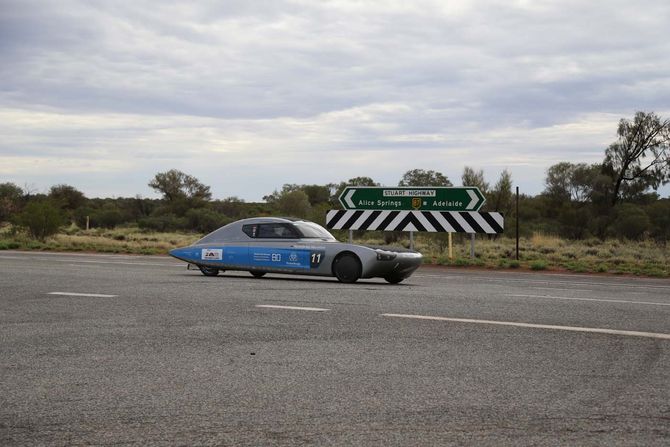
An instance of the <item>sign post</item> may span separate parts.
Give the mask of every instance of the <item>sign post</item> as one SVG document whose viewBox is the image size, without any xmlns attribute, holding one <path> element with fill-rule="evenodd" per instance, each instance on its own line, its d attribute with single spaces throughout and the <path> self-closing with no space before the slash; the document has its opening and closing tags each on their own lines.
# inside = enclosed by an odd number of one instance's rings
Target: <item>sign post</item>
<svg viewBox="0 0 670 447">
<path fill-rule="evenodd" d="M 368 187 L 350 186 L 345 188 L 339 196 L 339 200 L 344 209 L 328 211 L 326 217 L 326 227 L 338 230 L 349 230 L 350 243 L 353 238 L 353 230 L 382 231 L 409 231 L 410 247 L 414 249 L 414 232 L 448 232 L 449 258 L 453 260 L 453 248 L 452 233 L 472 233 L 470 255 L 474 259 L 475 233 L 498 234 L 503 233 L 504 219 L 500 212 L 479 212 L 486 200 L 478 187 Z"/>
</svg>

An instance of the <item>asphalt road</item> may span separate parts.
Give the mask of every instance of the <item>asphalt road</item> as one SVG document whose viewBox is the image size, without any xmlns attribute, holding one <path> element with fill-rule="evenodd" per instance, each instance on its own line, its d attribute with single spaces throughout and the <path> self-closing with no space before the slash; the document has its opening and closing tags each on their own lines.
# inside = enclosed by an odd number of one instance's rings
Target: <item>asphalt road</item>
<svg viewBox="0 0 670 447">
<path fill-rule="evenodd" d="M 329 279 L 270 276 L 258 280 L 243 272 L 208 278 L 169 258 L 10 252 L 0 252 L 0 445 L 609 445 L 670 445 L 670 281 L 616 277 L 449 270 L 425 267 L 400 286 L 370 279 L 348 286 Z"/>
</svg>

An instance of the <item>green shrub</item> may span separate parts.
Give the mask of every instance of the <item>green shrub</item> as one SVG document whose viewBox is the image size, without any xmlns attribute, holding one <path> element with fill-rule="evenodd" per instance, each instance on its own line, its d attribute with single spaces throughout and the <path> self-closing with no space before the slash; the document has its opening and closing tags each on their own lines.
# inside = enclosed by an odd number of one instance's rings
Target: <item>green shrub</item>
<svg viewBox="0 0 670 447">
<path fill-rule="evenodd" d="M 588 270 L 587 266 L 580 262 L 570 262 L 566 263 L 565 268 L 573 272 L 578 273 L 583 273 L 588 271 Z"/>
<path fill-rule="evenodd" d="M 187 225 L 186 219 L 177 217 L 173 214 L 165 214 L 163 215 L 147 217 L 139 220 L 138 223 L 139 228 L 145 230 L 149 230 L 162 232 L 173 231 L 185 228 Z"/>
<path fill-rule="evenodd" d="M 230 222 L 233 220 L 222 214 L 212 210 L 204 208 L 195 208 L 197 209 L 192 209 L 185 213 L 188 224 L 188 229 L 202 233 L 209 233 Z"/>
<path fill-rule="evenodd" d="M 124 221 L 124 218 L 120 211 L 115 209 L 106 209 L 95 211 L 91 216 L 90 221 L 90 225 L 93 226 L 105 228 L 113 228 L 120 224 Z"/>
<path fill-rule="evenodd" d="M 610 231 L 613 236 L 634 240 L 638 240 L 642 239 L 645 233 L 651 229 L 651 223 L 649 217 L 641 208 L 632 204 L 625 203 L 617 207 L 616 213 L 617 217 L 610 227 Z"/>
<path fill-rule="evenodd" d="M 547 264 L 543 261 L 533 261 L 530 265 L 530 269 L 533 270 L 544 270 L 547 268 Z"/>
<path fill-rule="evenodd" d="M 27 229 L 31 237 L 40 241 L 44 241 L 48 237 L 57 233 L 60 226 L 64 224 L 64 217 L 59 207 L 48 200 L 34 200 L 27 204 L 23 211 L 18 215 L 17 220 L 18 225 Z"/>
</svg>

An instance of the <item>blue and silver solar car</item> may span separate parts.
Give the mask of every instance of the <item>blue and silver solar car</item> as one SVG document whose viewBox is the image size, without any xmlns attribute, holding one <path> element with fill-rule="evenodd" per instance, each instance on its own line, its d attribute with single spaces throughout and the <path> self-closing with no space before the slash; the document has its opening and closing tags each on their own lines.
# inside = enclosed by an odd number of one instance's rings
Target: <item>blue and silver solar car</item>
<svg viewBox="0 0 670 447">
<path fill-rule="evenodd" d="M 403 249 L 374 247 L 339 242 L 324 227 L 306 220 L 270 217 L 263 217 L 240 220 L 219 228 L 190 246 L 171 250 L 170 255 L 197 267 L 205 276 L 215 276 L 224 271 L 248 271 L 254 276 L 259 278 L 268 273 L 279 273 L 324 276 L 334 276 L 341 282 L 352 283 L 361 278 L 383 278 L 390 283 L 396 284 L 409 277 L 422 263 L 422 255 L 417 252 Z"/>
</svg>

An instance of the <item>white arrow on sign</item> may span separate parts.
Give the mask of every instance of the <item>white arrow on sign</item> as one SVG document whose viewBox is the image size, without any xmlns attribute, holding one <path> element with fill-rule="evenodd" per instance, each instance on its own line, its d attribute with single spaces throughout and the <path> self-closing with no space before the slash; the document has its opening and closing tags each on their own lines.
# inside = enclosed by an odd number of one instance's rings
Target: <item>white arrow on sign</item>
<svg viewBox="0 0 670 447">
<path fill-rule="evenodd" d="M 356 192 L 356 189 L 352 189 L 345 195 L 344 200 L 347 205 L 352 208 L 356 208 L 356 206 L 352 199 L 353 194 Z"/>
<path fill-rule="evenodd" d="M 466 206 L 466 210 L 470 210 L 474 208 L 480 200 L 478 196 L 475 194 L 473 190 L 468 189 L 467 192 L 471 199 L 471 202 Z"/>
</svg>

